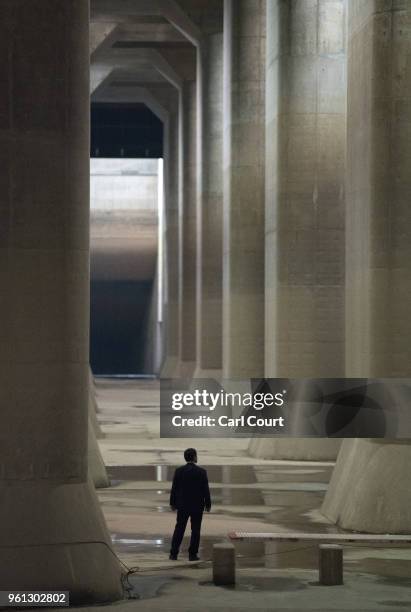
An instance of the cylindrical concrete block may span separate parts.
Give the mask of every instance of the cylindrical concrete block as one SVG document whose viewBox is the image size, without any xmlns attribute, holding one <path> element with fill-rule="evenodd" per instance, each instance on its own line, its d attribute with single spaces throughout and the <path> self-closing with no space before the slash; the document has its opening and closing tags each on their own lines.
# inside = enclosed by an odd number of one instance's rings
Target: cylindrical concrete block
<svg viewBox="0 0 411 612">
<path fill-rule="evenodd" d="M 110 537 L 88 470 L 89 324 L 89 0 L 56 3 L 52 0 L 33 0 L 29 3 L 6 0 L 0 3 L 0 158 L 0 188 L 2 200 L 0 207 L 0 363 L 0 404 L 2 417 L 0 475 L 0 590 L 68 590 L 71 604 L 106 602 L 122 597 L 121 567 L 112 550 Z"/>
<path fill-rule="evenodd" d="M 327 544 L 319 545 L 319 580 L 320 584 L 330 586 L 343 584 L 343 549 L 341 545 Z"/>
<path fill-rule="evenodd" d="M 223 543 L 213 545 L 213 555 L 212 559 L 213 565 L 213 581 L 215 585 L 231 585 L 235 584 L 235 549 L 233 545 L 229 543 Z"/>
</svg>

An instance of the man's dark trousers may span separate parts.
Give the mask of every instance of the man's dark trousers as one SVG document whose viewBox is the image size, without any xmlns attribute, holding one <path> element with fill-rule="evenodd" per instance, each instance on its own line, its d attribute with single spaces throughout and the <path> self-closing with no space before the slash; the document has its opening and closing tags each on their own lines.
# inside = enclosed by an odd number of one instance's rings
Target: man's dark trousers
<svg viewBox="0 0 411 612">
<path fill-rule="evenodd" d="M 189 517 L 191 520 L 191 536 L 190 545 L 188 551 L 190 556 L 195 556 L 198 552 L 200 540 L 201 522 L 202 524 L 203 511 L 188 511 L 190 510 L 179 509 L 177 512 L 177 520 L 172 539 L 171 548 L 171 555 L 178 555 L 180 547 Z"/>
</svg>

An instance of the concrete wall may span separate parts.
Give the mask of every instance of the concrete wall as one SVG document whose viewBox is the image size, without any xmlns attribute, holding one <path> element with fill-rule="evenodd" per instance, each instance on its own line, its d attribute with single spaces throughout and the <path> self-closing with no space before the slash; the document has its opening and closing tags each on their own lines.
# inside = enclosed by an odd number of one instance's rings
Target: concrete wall
<svg viewBox="0 0 411 612">
<path fill-rule="evenodd" d="M 152 289 L 157 266 L 158 244 L 158 159 L 109 159 L 93 158 L 91 162 L 91 179 L 90 184 L 91 208 L 91 363 L 96 374 L 152 373 L 146 370 L 150 362 L 146 354 L 153 354 L 152 342 L 156 342 L 157 322 L 149 316 L 152 297 Z M 151 327 L 150 334 L 146 333 L 146 326 Z"/>
<path fill-rule="evenodd" d="M 157 212 L 158 164 L 158 159 L 113 159 L 91 158 L 90 163 L 90 205 L 91 211 L 98 210 L 112 211 L 117 210 L 140 210 Z"/>
<path fill-rule="evenodd" d="M 105 159 L 95 158 L 91 160 L 90 201 L 91 212 L 90 217 L 91 277 L 94 281 L 139 281 L 152 280 L 155 273 L 158 245 L 158 160 L 122 159 Z"/>
</svg>

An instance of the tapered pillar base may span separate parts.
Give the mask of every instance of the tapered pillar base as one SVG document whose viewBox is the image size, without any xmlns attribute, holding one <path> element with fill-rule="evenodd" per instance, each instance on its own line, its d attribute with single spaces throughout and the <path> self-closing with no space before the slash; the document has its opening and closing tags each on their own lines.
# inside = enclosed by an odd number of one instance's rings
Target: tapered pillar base
<svg viewBox="0 0 411 612">
<path fill-rule="evenodd" d="M 178 378 L 179 378 L 186 381 L 190 381 L 193 377 L 196 365 L 195 361 L 180 361 L 178 366 L 177 373 Z"/>
<path fill-rule="evenodd" d="M 95 392 L 94 385 L 89 387 L 89 395 L 88 408 L 91 425 L 93 428 L 96 438 L 100 439 L 104 438 L 104 434 L 101 429 L 99 422 L 97 418 L 97 403 L 95 397 Z"/>
<path fill-rule="evenodd" d="M 161 370 L 160 378 L 174 378 L 178 377 L 178 373 L 179 363 L 178 357 L 173 355 L 174 356 L 168 356 L 165 361 Z"/>
<path fill-rule="evenodd" d="M 411 534 L 411 489 L 409 485 L 409 467 L 411 463 L 411 440 L 362 439 L 347 439 L 343 443 L 323 505 L 322 512 L 325 516 L 345 529 L 371 533 Z"/>
<path fill-rule="evenodd" d="M 193 374 L 193 379 L 209 379 L 214 380 L 217 382 L 222 382 L 222 369 L 215 368 L 205 369 L 197 367 L 196 368 Z"/>
<path fill-rule="evenodd" d="M 108 477 L 107 472 L 100 449 L 90 420 L 89 418 L 88 439 L 88 462 L 89 472 L 96 488 L 105 488 L 110 486 L 110 482 Z"/>
<path fill-rule="evenodd" d="M 301 461 L 335 461 L 337 457 L 341 443 L 341 439 L 333 438 L 293 438 L 286 437 L 282 438 L 254 438 L 250 440 L 248 451 L 252 457 L 263 459 L 277 459 Z"/>
<path fill-rule="evenodd" d="M 53 484 L 36 481 L 1 481 L 0 486 L 1 503 L 0 508 L 0 590 L 37 590 L 70 591 L 70 604 L 87 604 L 109 602 L 122 598 L 121 567 L 112 550 L 111 543 L 91 480 L 85 483 L 75 484 Z"/>
</svg>

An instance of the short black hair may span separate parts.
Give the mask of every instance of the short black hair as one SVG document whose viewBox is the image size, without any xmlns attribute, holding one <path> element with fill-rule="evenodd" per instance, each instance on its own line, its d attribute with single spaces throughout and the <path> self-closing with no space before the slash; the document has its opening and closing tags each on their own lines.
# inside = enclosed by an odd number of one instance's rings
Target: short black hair
<svg viewBox="0 0 411 612">
<path fill-rule="evenodd" d="M 197 453 L 196 449 L 192 448 L 189 448 L 184 451 L 184 458 L 186 461 L 187 462 L 191 462 L 197 457 Z"/>
</svg>

